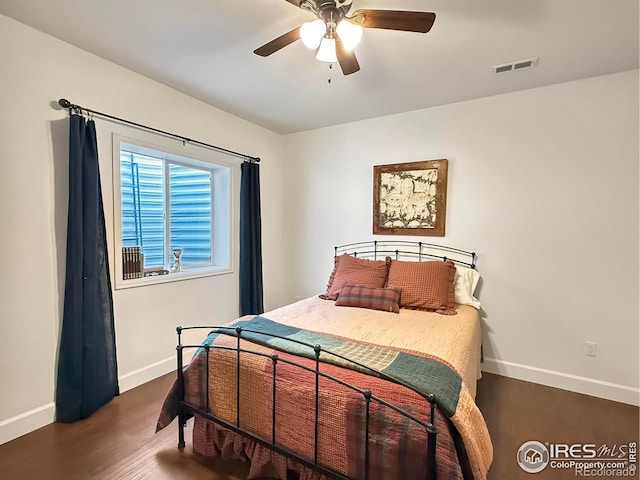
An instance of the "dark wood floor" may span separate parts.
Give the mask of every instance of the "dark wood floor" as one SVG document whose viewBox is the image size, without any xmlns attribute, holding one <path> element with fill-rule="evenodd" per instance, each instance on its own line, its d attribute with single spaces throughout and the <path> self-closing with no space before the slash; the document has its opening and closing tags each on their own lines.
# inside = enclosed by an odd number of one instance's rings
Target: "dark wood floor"
<svg viewBox="0 0 640 480">
<path fill-rule="evenodd" d="M 170 374 L 126 392 L 113 400 L 89 418 L 73 424 L 55 423 L 0 446 L 0 480 L 87 480 L 190 479 L 237 480 L 246 479 L 248 468 L 240 463 L 231 464 L 204 458 L 193 453 L 189 441 L 183 452 L 177 448 L 177 431 L 174 424 L 155 435 L 155 426 L 162 401 L 176 374 Z M 192 421 L 186 434 L 190 438 Z"/>
<path fill-rule="evenodd" d="M 522 444 L 530 440 L 553 443 L 587 443 L 617 445 L 634 441 L 638 443 L 640 425 L 639 408 L 633 406 L 495 375 L 483 373 L 483 379 L 479 381 L 476 401 L 486 420 L 494 448 L 494 460 L 488 479 L 493 480 L 515 479 L 544 480 L 576 479 L 574 471 L 546 469 L 538 474 L 529 474 L 521 470 L 516 462 L 517 452 Z"/>
<path fill-rule="evenodd" d="M 205 459 L 193 453 L 188 440 L 186 450 L 180 451 L 176 445 L 176 430 L 173 425 L 158 434 L 154 434 L 155 424 L 162 399 L 173 379 L 173 375 L 167 375 L 123 394 L 88 419 L 71 425 L 55 423 L 0 446 L 0 478 L 4 480 L 44 479 L 49 480 L 92 480 L 96 479 L 123 480 L 145 479 L 236 480 L 247 479 L 247 465 Z M 485 416 L 493 442 L 495 454 L 489 480 L 533 479 L 537 480 L 575 478 L 557 471 L 546 471 L 533 475 L 521 471 L 516 463 L 516 453 L 521 444 L 529 440 L 574 443 L 620 444 L 638 439 L 639 408 L 493 375 L 486 374 L 479 383 L 477 402 Z"/>
</svg>

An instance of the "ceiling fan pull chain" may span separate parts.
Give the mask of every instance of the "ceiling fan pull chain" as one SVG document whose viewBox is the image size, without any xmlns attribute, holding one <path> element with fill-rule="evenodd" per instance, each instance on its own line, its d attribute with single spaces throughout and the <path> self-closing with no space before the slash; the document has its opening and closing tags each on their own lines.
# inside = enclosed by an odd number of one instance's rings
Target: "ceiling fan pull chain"
<svg viewBox="0 0 640 480">
<path fill-rule="evenodd" d="M 333 65 L 333 63 L 329 63 L 328 66 L 329 70 L 329 74 L 327 80 L 329 85 L 330 84 L 331 84 L 332 79 L 331 76 Z"/>
</svg>

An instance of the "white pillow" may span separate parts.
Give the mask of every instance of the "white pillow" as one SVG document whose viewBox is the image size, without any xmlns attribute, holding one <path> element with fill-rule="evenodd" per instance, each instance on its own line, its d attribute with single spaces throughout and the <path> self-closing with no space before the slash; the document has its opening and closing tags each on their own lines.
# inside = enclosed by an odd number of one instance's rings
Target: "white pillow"
<svg viewBox="0 0 640 480">
<path fill-rule="evenodd" d="M 480 274 L 476 270 L 462 266 L 456 265 L 455 284 L 455 303 L 460 304 L 469 305 L 479 309 L 481 304 L 480 304 L 479 300 L 474 297 L 474 293 L 480 278 Z"/>
</svg>

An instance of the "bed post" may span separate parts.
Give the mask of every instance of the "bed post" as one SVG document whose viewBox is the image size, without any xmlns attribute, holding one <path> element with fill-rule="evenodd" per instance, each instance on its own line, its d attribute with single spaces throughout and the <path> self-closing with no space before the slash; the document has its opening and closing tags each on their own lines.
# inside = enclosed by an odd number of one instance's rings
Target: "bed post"
<svg viewBox="0 0 640 480">
<path fill-rule="evenodd" d="M 181 343 L 181 333 L 182 327 L 177 327 L 176 329 L 178 337 L 178 345 L 176 346 L 177 358 L 177 371 L 178 393 L 178 435 L 179 439 L 178 444 L 178 448 L 185 448 L 184 432 L 184 428 L 186 421 L 183 404 L 184 398 L 184 387 L 183 364 L 183 357 L 182 353 L 183 347 Z"/>
<path fill-rule="evenodd" d="M 427 480 L 436 480 L 436 443 L 437 431 L 435 427 L 435 405 L 436 407 L 435 395 L 429 393 L 428 398 L 430 405 L 430 420 L 427 426 Z"/>
<path fill-rule="evenodd" d="M 319 345 L 314 345 L 315 359 L 315 410 L 314 433 L 314 464 L 318 465 L 318 444 L 319 422 L 319 366 L 320 362 L 319 358 L 323 348 Z"/>
<path fill-rule="evenodd" d="M 433 424 L 430 423 L 427 427 L 427 480 L 436 480 L 436 439 L 437 433 L 436 429 Z"/>
<path fill-rule="evenodd" d="M 372 393 L 368 388 L 363 391 L 365 402 L 366 411 L 365 409 L 365 443 L 364 466 L 364 479 L 367 480 L 369 477 L 369 445 L 370 423 L 370 412 Z"/>
</svg>

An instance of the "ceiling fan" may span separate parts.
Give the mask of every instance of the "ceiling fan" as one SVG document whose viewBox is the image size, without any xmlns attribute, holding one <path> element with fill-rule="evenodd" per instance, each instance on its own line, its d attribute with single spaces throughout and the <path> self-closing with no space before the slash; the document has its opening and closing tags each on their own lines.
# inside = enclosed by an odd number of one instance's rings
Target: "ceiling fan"
<svg viewBox="0 0 640 480">
<path fill-rule="evenodd" d="M 299 8 L 312 12 L 317 18 L 298 27 L 265 44 L 254 51 L 255 54 L 266 57 L 301 38 L 306 47 L 317 50 L 316 59 L 329 63 L 338 62 L 344 75 L 349 75 L 361 70 L 353 50 L 362 37 L 362 27 L 425 33 L 429 32 L 435 20 L 435 13 L 409 11 L 366 9 L 356 10 L 352 15 L 348 15 L 352 5 L 352 0 L 285 0 Z"/>
</svg>

